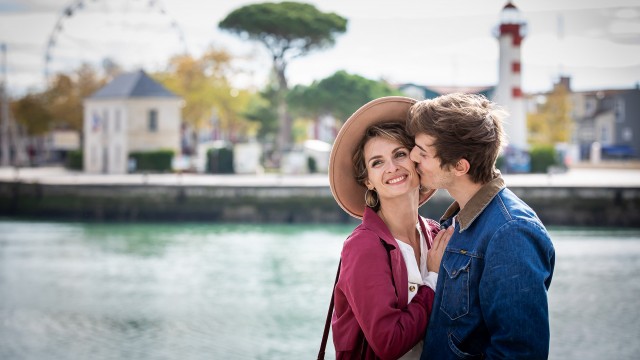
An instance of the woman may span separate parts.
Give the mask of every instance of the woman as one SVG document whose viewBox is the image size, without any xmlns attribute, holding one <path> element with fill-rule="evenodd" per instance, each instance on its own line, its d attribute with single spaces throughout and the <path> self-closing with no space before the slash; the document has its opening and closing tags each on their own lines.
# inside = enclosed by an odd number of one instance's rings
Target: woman
<svg viewBox="0 0 640 360">
<path fill-rule="evenodd" d="M 418 358 L 433 302 L 437 273 L 442 255 L 452 231 L 440 231 L 437 222 L 418 216 L 418 208 L 433 195 L 434 190 L 421 191 L 414 163 L 408 157 L 414 143 L 404 129 L 408 109 L 416 101 L 402 97 L 384 97 L 366 104 L 352 115 L 343 126 L 335 141 L 330 160 L 330 183 L 332 192 L 337 202 L 346 212 L 362 221 L 344 243 L 339 274 L 334 291 L 335 310 L 332 317 L 333 339 L 337 359 L 365 358 L 370 359 Z"/>
</svg>

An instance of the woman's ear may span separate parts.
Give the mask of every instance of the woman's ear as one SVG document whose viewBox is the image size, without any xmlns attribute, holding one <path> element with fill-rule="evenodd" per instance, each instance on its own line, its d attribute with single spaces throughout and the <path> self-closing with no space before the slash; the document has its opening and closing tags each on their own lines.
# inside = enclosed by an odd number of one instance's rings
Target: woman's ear
<svg viewBox="0 0 640 360">
<path fill-rule="evenodd" d="M 367 178 L 364 182 L 366 187 L 370 190 L 374 190 L 375 188 Z"/>
<path fill-rule="evenodd" d="M 468 173 L 470 168 L 470 163 L 465 158 L 461 158 L 456 164 L 454 168 L 456 175 L 460 176 Z"/>
</svg>

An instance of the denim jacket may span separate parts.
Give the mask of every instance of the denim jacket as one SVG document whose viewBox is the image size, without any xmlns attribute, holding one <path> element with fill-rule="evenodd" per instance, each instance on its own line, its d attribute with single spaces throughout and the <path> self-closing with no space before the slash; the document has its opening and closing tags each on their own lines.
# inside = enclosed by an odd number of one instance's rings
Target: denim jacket
<svg viewBox="0 0 640 360">
<path fill-rule="evenodd" d="M 555 259 L 555 252 L 547 231 L 532 209 L 506 187 L 502 178 L 498 177 L 485 185 L 472 197 L 463 210 L 454 202 L 440 221 L 445 229 L 456 215 L 455 231 L 447 247 L 441 263 L 433 308 L 426 335 L 421 359 L 547 359 L 550 339 L 547 293 L 552 277 Z"/>
</svg>

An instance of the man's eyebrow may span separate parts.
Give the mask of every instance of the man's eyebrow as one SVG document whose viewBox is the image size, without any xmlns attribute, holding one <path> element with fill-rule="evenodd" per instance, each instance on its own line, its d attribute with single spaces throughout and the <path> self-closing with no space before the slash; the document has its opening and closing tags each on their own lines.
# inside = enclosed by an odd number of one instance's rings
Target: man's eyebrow
<svg viewBox="0 0 640 360">
<path fill-rule="evenodd" d="M 421 150 L 425 152 L 427 151 L 422 147 L 416 143 L 415 146 L 419 148 Z"/>
</svg>

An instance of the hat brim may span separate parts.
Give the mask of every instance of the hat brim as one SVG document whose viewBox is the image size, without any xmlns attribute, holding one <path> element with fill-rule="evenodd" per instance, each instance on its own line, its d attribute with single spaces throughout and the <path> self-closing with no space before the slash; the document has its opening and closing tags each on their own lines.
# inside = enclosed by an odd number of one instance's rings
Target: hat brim
<svg viewBox="0 0 640 360">
<path fill-rule="evenodd" d="M 410 98 L 398 96 L 389 96 L 376 99 L 364 105 L 351 115 L 341 128 L 334 142 L 330 156 L 329 169 L 329 180 L 332 193 L 335 199 L 342 209 L 350 215 L 359 219 L 363 216 L 366 204 L 364 199 L 367 188 L 356 181 L 352 157 L 367 128 L 376 124 L 391 122 L 396 122 L 405 125 L 409 109 L 417 101 Z M 420 195 L 419 207 L 435 194 L 434 189 Z"/>
</svg>

